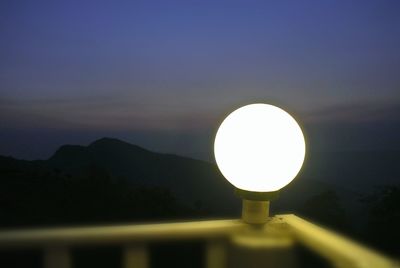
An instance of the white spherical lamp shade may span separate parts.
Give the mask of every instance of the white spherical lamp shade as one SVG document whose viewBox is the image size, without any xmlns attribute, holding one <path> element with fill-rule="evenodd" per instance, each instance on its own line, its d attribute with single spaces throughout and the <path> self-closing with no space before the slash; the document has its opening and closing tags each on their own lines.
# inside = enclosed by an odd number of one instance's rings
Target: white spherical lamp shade
<svg viewBox="0 0 400 268">
<path fill-rule="evenodd" d="M 217 132 L 214 145 L 214 151 L 216 162 L 221 172 L 227 180 L 237 188 L 247 191 L 256 192 L 271 192 L 276 191 L 285 186 L 293 180 L 301 169 L 305 155 L 305 141 L 302 131 L 300 127 L 293 117 L 283 110 L 275 106 L 266 104 L 251 104 L 242 107 L 229 114 L 220 126 Z"/>
</svg>

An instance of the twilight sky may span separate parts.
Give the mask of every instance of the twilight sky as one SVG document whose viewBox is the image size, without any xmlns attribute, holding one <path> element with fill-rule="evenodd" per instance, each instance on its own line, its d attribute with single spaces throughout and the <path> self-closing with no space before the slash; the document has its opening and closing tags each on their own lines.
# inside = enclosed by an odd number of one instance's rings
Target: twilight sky
<svg viewBox="0 0 400 268">
<path fill-rule="evenodd" d="M 304 127 L 310 147 L 316 150 L 363 150 L 400 149 L 400 32 L 400 1 L 156 1 L 14 1 L 2 0 L 0 4 L 0 154 L 28 159 L 47 158 L 62 144 L 85 144 L 104 136 L 116 137 L 157 151 L 177 153 L 205 159 L 212 147 L 212 137 L 224 115 L 240 105 L 256 102 L 265 102 L 281 106 L 293 114 Z"/>
</svg>

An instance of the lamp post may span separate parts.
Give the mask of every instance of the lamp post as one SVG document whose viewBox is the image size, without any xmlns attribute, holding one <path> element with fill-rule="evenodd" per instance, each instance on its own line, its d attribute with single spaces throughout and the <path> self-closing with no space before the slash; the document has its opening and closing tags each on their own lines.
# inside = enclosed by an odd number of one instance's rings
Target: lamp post
<svg viewBox="0 0 400 268">
<path fill-rule="evenodd" d="M 279 190 L 291 182 L 301 169 L 305 155 L 305 141 L 301 128 L 292 116 L 282 109 L 272 105 L 259 103 L 244 106 L 234 111 L 224 119 L 217 132 L 214 144 L 214 153 L 217 165 L 223 175 L 236 189 L 236 193 L 243 199 L 242 218 L 245 222 L 252 224 L 263 224 L 268 220 L 269 212 L 269 202 L 277 196 Z"/>
</svg>

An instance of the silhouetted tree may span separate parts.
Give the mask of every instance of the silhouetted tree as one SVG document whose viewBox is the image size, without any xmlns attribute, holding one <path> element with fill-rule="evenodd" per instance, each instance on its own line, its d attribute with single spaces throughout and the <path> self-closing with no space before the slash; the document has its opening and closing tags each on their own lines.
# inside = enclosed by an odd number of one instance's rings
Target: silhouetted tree
<svg viewBox="0 0 400 268">
<path fill-rule="evenodd" d="M 377 246 L 388 253 L 398 257 L 400 256 L 400 249 L 399 245 L 400 237 L 400 233 L 399 229 L 400 223 L 400 186 L 385 186 L 378 189 L 372 194 L 367 196 L 362 199 L 368 207 L 368 216 L 366 237 L 372 244 Z"/>
</svg>

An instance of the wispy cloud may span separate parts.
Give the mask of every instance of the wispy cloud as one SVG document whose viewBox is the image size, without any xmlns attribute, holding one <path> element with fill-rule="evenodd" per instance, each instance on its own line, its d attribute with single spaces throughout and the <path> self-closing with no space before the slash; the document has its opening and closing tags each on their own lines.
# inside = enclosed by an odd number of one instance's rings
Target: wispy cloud
<svg viewBox="0 0 400 268">
<path fill-rule="evenodd" d="M 165 104 L 160 106 L 160 101 L 154 102 L 133 97 L 119 98 L 99 96 L 91 98 L 54 98 L 32 99 L 26 100 L 4 99 L 0 99 L 0 109 L 1 113 L 0 117 L 3 123 L 9 126 L 32 127 L 74 128 L 81 129 L 108 129 L 141 130 L 145 129 L 152 130 L 169 130 L 185 128 L 191 130 L 202 128 L 216 118 L 205 109 L 198 111 L 184 105 L 178 108 L 174 106 L 174 102 L 164 98 Z"/>
<path fill-rule="evenodd" d="M 389 121 L 400 121 L 400 103 L 394 102 L 388 103 L 350 103 L 333 105 L 310 111 L 304 113 L 303 117 L 305 122 L 312 123 L 328 123 L 332 122 L 353 123 L 364 123 L 382 121 L 388 122 Z"/>
</svg>

